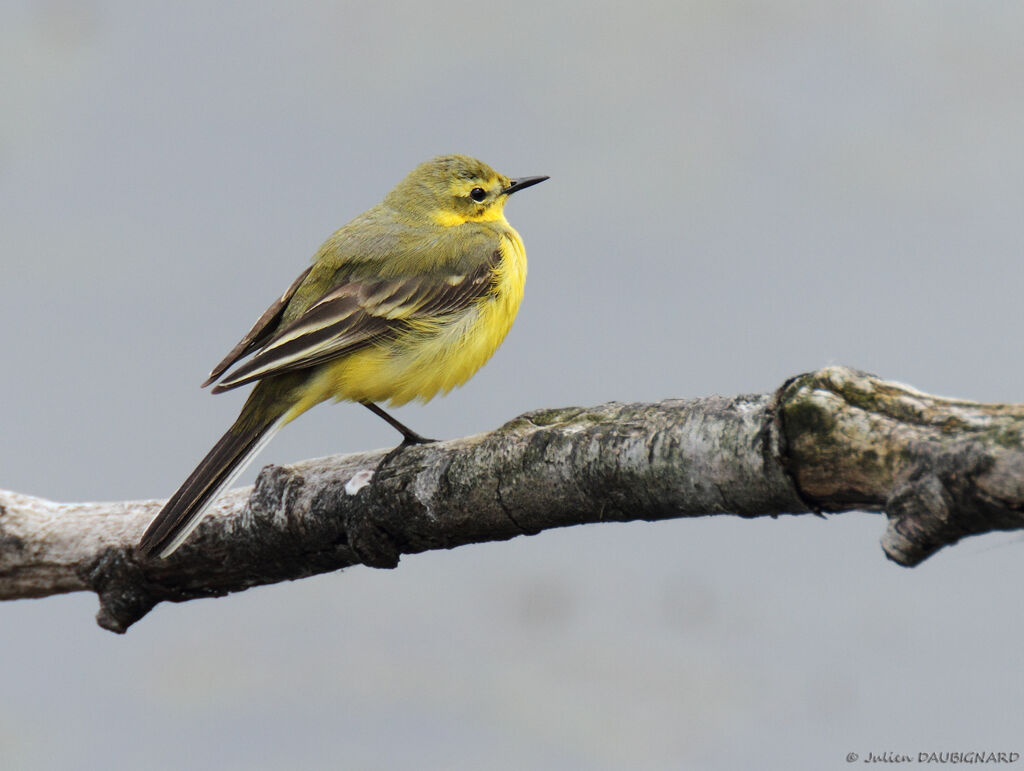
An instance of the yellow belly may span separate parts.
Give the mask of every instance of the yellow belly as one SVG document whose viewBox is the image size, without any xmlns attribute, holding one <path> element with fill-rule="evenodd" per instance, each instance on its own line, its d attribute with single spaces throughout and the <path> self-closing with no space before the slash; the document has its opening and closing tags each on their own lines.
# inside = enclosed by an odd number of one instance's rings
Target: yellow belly
<svg viewBox="0 0 1024 771">
<path fill-rule="evenodd" d="M 287 419 L 292 419 L 319 402 L 329 399 L 390 403 L 393 407 L 417 399 L 425 402 L 466 382 L 494 353 L 511 327 L 522 299 L 526 275 L 526 259 L 524 247 L 517 233 L 512 228 L 501 244 L 502 258 L 497 268 L 494 292 L 461 313 L 419 326 L 387 344 L 373 345 L 322 366 L 303 397 L 291 410 Z"/>
</svg>

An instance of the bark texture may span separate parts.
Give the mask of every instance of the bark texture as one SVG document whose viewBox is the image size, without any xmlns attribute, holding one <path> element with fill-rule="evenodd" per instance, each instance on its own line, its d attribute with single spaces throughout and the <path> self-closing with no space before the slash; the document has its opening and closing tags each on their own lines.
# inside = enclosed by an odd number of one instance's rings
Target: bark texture
<svg viewBox="0 0 1024 771">
<path fill-rule="evenodd" d="M 404 554 L 498 540 L 574 524 L 726 514 L 749 516 L 884 509 L 890 521 L 881 545 L 892 560 L 909 567 L 966 535 L 1024 527 L 1024 405 L 989 405 L 938 397 L 839 366 L 790 379 L 775 393 L 533 411 L 486 434 L 408 449 L 374 474 L 382 453 L 346 455 L 263 469 L 254 487 L 225 494 L 190 539 L 169 560 L 136 561 L 132 549 L 162 501 L 60 504 L 0 490 L 0 600 L 93 590 L 100 598 L 99 624 L 121 633 L 160 602 L 219 596 L 260 584 L 294 579 L 358 564 L 393 569 Z"/>
</svg>

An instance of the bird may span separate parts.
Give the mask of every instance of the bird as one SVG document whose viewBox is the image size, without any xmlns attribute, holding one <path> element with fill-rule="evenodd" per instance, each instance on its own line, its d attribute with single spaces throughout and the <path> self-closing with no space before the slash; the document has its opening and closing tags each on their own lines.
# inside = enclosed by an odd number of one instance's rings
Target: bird
<svg viewBox="0 0 1024 771">
<path fill-rule="evenodd" d="M 175 492 L 147 528 L 134 551 L 139 560 L 170 556 L 191 534 L 218 495 L 230 486 L 280 429 L 317 404 L 331 399 L 360 403 L 400 432 L 403 440 L 383 461 L 409 446 L 430 441 L 401 423 L 379 405 L 398 406 L 414 400 L 425 402 L 464 383 L 491 357 L 511 328 L 523 296 L 527 267 L 524 242 L 504 216 L 508 196 L 549 179 L 545 176 L 506 177 L 474 157 L 456 154 L 439 156 L 418 165 L 378 203 L 337 230 L 321 245 L 311 262 L 214 369 L 202 385 L 217 393 L 255 383 L 237 419 Z"/>
</svg>

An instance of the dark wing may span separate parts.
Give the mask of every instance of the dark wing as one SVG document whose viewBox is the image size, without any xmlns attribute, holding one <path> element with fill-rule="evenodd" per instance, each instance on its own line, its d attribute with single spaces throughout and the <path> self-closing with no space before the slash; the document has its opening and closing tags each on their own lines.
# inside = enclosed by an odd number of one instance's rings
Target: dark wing
<svg viewBox="0 0 1024 771">
<path fill-rule="evenodd" d="M 272 375 L 307 368 L 355 351 L 380 339 L 396 335 L 415 326 L 417 322 L 457 313 L 493 291 L 494 270 L 500 260 L 500 250 L 494 250 L 489 259 L 464 273 L 436 271 L 419 275 L 388 278 L 349 278 L 326 293 L 288 324 L 275 331 L 271 337 L 249 343 L 246 352 L 262 342 L 262 348 L 254 357 L 231 372 L 212 391 L 218 393 Z"/>
<path fill-rule="evenodd" d="M 250 330 L 242 339 L 212 371 L 201 387 L 206 387 L 215 381 L 230 367 L 242 358 L 258 348 L 273 334 L 289 302 L 300 285 L 306 278 L 314 266 L 310 264 L 295 280 L 274 304 L 263 313 Z"/>
</svg>

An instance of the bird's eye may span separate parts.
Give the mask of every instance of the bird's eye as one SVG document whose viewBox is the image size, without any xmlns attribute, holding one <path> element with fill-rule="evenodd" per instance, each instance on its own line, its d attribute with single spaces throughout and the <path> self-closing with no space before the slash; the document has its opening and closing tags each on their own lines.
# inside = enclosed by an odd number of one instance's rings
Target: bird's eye
<svg viewBox="0 0 1024 771">
<path fill-rule="evenodd" d="M 474 187 L 470 192 L 470 196 L 474 201 L 478 202 L 482 202 L 486 197 L 486 191 L 479 187 Z"/>
</svg>

